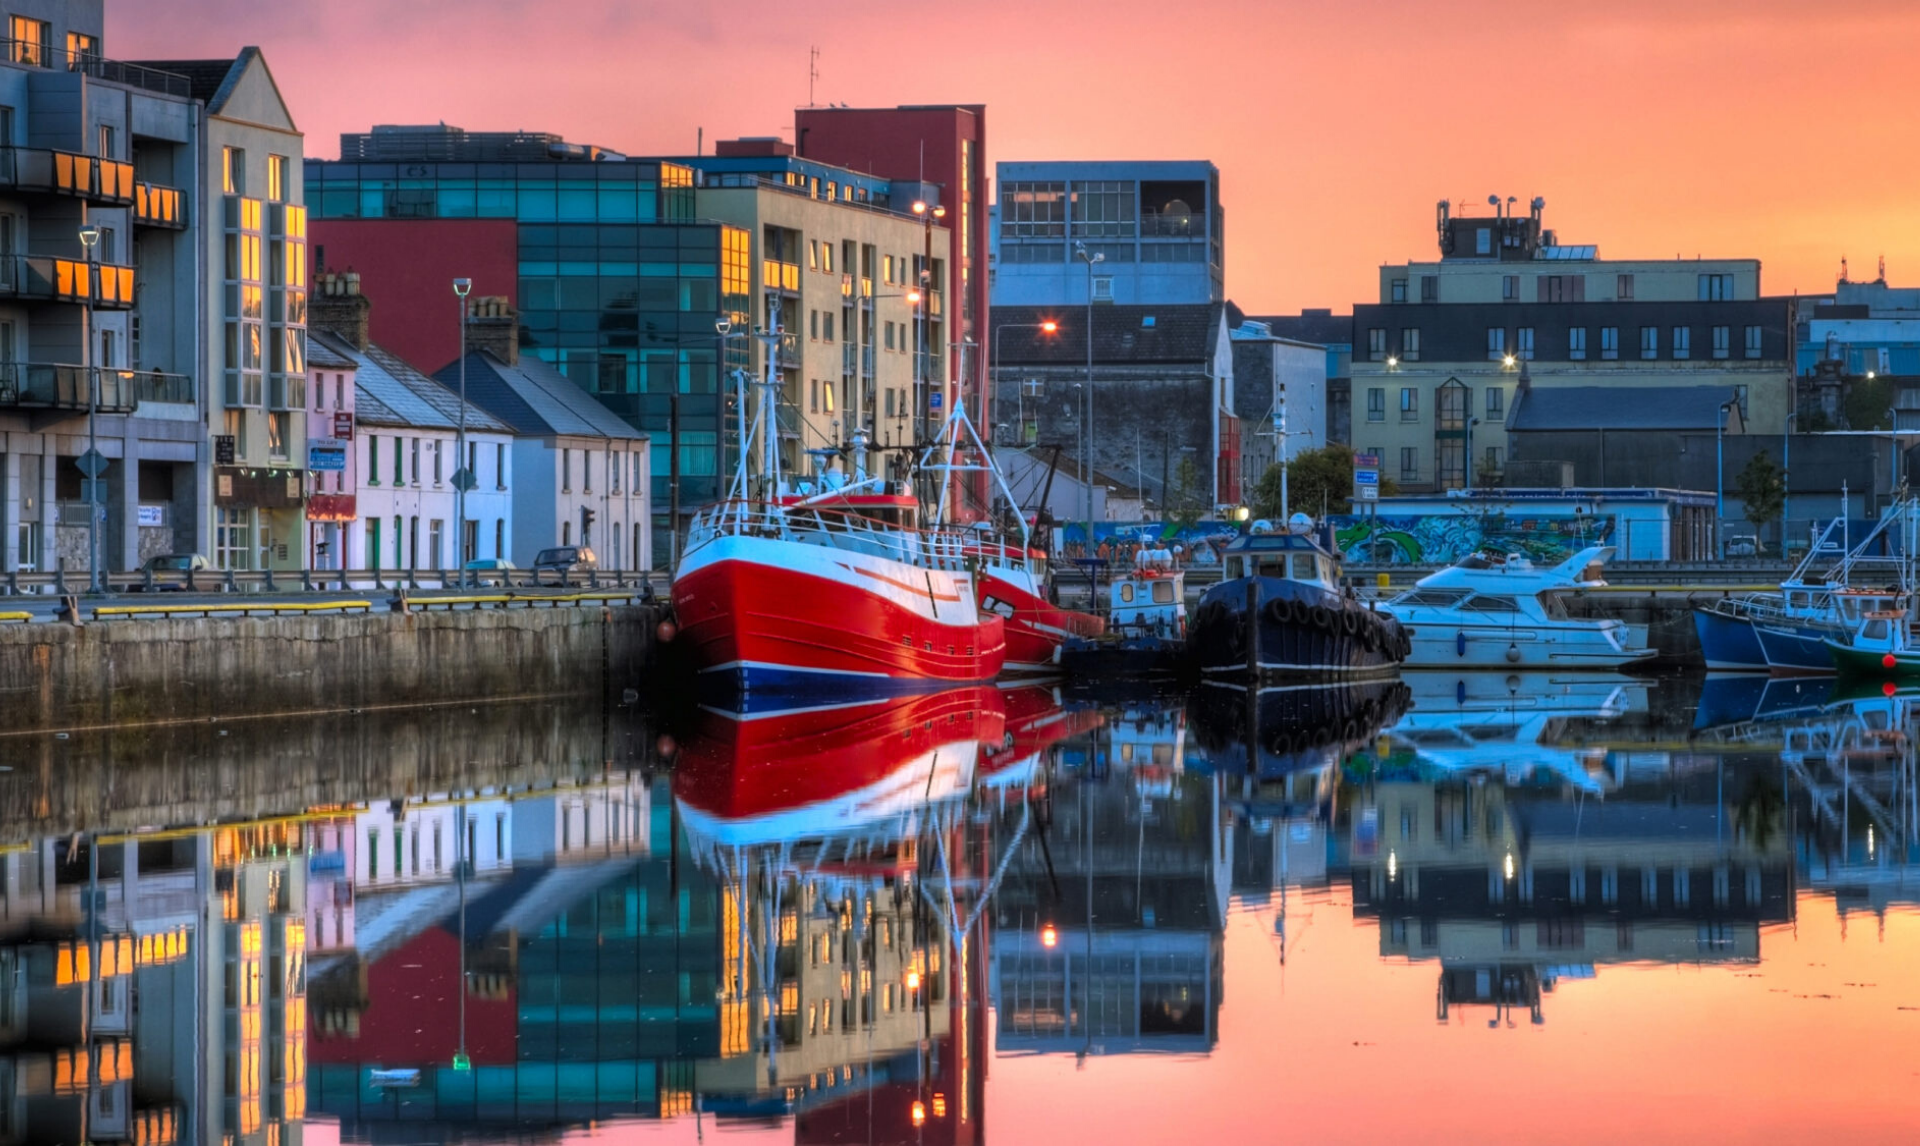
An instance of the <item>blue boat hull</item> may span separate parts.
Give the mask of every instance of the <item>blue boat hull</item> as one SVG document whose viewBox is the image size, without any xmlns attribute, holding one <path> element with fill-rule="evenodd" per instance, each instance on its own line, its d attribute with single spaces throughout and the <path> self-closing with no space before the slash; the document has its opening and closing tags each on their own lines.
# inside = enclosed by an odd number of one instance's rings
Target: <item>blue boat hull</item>
<svg viewBox="0 0 1920 1146">
<path fill-rule="evenodd" d="M 1727 671 L 1765 671 L 1770 667 L 1750 620 L 1744 617 L 1734 617 L 1704 609 L 1695 609 L 1694 616 L 1696 631 L 1708 669 Z"/>
<path fill-rule="evenodd" d="M 1834 660 L 1826 642 L 1842 635 L 1836 628 L 1779 621 L 1764 622 L 1754 621 L 1751 627 L 1765 657 L 1769 669 L 1774 672 L 1831 674 L 1834 670 Z"/>
</svg>

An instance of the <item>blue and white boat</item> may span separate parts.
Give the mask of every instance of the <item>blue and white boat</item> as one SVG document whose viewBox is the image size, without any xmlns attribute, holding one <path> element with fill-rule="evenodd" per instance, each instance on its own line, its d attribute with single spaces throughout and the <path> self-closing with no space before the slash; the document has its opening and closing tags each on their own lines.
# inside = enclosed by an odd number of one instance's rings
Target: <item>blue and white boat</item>
<svg viewBox="0 0 1920 1146">
<path fill-rule="evenodd" d="M 1859 543 L 1850 543 L 1846 518 L 1831 520 L 1778 592 L 1726 599 L 1694 609 L 1696 631 L 1709 669 L 1725 671 L 1767 671 L 1779 674 L 1831 674 L 1835 668 L 1830 642 L 1847 643 L 1868 613 L 1903 607 L 1914 588 L 1909 556 L 1914 525 L 1913 501 L 1904 502 L 1885 515 Z"/>
</svg>

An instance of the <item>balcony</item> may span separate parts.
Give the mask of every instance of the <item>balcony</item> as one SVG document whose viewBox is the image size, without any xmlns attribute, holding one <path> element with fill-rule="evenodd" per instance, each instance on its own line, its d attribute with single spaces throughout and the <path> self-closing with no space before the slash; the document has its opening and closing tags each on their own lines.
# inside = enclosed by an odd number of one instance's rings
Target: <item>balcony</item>
<svg viewBox="0 0 1920 1146">
<path fill-rule="evenodd" d="M 134 304 L 134 267 L 109 264 L 89 264 L 86 260 L 29 255 L 0 255 L 0 297 L 91 304 L 102 309 L 129 310 Z"/>
<path fill-rule="evenodd" d="M 9 38 L 0 41 L 4 46 L 7 60 L 15 64 L 82 73 L 94 79 L 135 87 L 183 99 L 191 98 L 191 84 L 187 77 L 138 65 L 103 58 L 92 52 L 69 52 L 62 48 L 42 42 Z"/>
<path fill-rule="evenodd" d="M 132 218 L 134 225 L 182 230 L 187 226 L 184 197 L 181 191 L 145 182 L 136 182 Z"/>
<path fill-rule="evenodd" d="M 0 408 L 84 412 L 88 409 L 88 368 L 77 365 L 34 363 L 0 363 Z M 99 381 L 96 410 L 102 413 L 130 413 L 140 402 L 161 402 L 191 405 L 196 401 L 192 379 L 183 375 L 116 369 L 93 370 Z"/>
<path fill-rule="evenodd" d="M 35 191 L 79 198 L 101 205 L 125 206 L 135 203 L 135 182 L 132 164 L 60 150 L 8 147 L 0 149 L 0 184 L 24 191 Z"/>
</svg>

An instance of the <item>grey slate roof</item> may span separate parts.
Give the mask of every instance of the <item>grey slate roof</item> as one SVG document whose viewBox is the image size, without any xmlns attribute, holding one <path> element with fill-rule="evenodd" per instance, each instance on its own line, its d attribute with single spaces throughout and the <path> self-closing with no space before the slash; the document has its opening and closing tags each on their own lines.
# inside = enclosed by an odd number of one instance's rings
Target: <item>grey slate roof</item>
<svg viewBox="0 0 1920 1146">
<path fill-rule="evenodd" d="M 540 436 L 569 435 L 624 440 L 643 440 L 647 437 L 541 359 L 527 358 L 509 367 L 484 350 L 470 350 L 466 359 L 466 388 L 469 402 L 487 410 L 522 435 Z M 450 390 L 457 390 L 461 363 L 457 360 L 442 368 L 434 377 Z"/>
<path fill-rule="evenodd" d="M 366 351 L 356 350 L 352 345 L 328 333 L 311 331 L 308 340 L 355 362 L 356 421 L 367 424 L 421 429 L 456 430 L 459 424 L 459 397 L 380 347 L 370 345 Z M 470 401 L 465 422 L 470 431 L 513 434 L 513 429 Z"/>
<path fill-rule="evenodd" d="M 321 338 L 317 337 L 318 331 L 310 331 L 307 352 L 307 359 L 309 366 L 340 370 L 357 368 L 357 362 L 341 353 L 328 347 Z"/>
<path fill-rule="evenodd" d="M 1720 407 L 1737 398 L 1737 390 L 1728 386 L 1621 387 L 1588 386 L 1526 389 L 1516 396 L 1506 424 L 1509 431 L 1656 430 L 1716 431 L 1720 424 Z"/>
<path fill-rule="evenodd" d="M 1247 316 L 1254 321 L 1266 324 L 1274 336 L 1323 345 L 1345 345 L 1353 343 L 1353 320 L 1351 314 L 1336 315 L 1324 310 L 1303 310 L 1299 315 Z"/>
<path fill-rule="evenodd" d="M 1092 308 L 1095 364 L 1209 363 L 1216 349 L 1226 304 L 1136 305 L 1096 305 Z M 1000 344 L 991 353 L 1001 365 L 1072 365 L 1086 362 L 1086 306 L 995 306 L 991 315 L 992 336 Z M 1047 319 L 1060 324 L 1052 336 L 1036 328 Z"/>
</svg>

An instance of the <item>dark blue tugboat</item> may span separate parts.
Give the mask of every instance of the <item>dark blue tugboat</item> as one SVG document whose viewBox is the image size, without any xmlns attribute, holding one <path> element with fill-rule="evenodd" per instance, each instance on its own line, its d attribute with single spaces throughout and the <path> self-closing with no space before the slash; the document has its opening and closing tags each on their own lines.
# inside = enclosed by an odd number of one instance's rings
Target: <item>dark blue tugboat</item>
<svg viewBox="0 0 1920 1146">
<path fill-rule="evenodd" d="M 1209 679 L 1334 680 L 1393 674 L 1410 652 L 1410 634 L 1399 622 L 1352 597 L 1341 585 L 1338 559 L 1307 517 L 1296 514 L 1287 531 L 1263 529 L 1264 522 L 1227 546 L 1222 555 L 1224 581 L 1205 592 L 1189 627 L 1189 648 L 1201 674 Z"/>
</svg>

